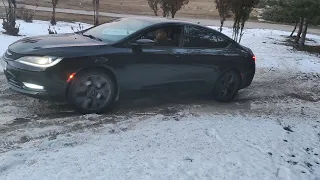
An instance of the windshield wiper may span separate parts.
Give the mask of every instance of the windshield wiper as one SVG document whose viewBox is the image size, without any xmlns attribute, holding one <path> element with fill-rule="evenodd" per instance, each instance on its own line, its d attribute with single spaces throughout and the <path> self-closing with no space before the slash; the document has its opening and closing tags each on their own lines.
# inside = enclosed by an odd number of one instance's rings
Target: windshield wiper
<svg viewBox="0 0 320 180">
<path fill-rule="evenodd" d="M 103 40 L 92 35 L 81 34 L 84 35 L 82 36 L 88 37 L 92 39 L 99 40 L 97 41 L 101 41 Z"/>
</svg>

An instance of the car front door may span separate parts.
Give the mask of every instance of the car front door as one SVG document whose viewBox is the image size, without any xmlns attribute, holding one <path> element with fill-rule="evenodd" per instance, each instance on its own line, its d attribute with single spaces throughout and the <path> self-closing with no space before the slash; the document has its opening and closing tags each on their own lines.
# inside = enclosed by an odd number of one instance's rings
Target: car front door
<svg viewBox="0 0 320 180">
<path fill-rule="evenodd" d="M 118 77 L 122 81 L 121 84 L 127 84 L 125 89 L 134 90 L 139 90 L 140 92 L 144 92 L 149 91 L 153 93 L 157 91 L 164 93 L 168 93 L 175 92 L 179 86 L 181 72 L 178 66 L 180 64 L 177 60 L 178 55 L 175 53 L 175 49 L 179 49 L 179 46 L 181 46 L 181 35 L 183 31 L 183 26 L 177 25 L 171 25 L 167 26 L 162 26 L 153 28 L 146 32 L 141 34 L 127 43 L 126 47 L 128 47 L 127 61 L 124 69 L 125 73 L 120 74 L 125 77 Z M 172 39 L 172 44 L 168 43 L 162 44 L 153 43 L 156 37 L 156 32 L 161 29 L 165 29 L 169 33 L 170 39 Z M 137 44 L 137 42 L 146 42 L 141 44 Z"/>
</svg>

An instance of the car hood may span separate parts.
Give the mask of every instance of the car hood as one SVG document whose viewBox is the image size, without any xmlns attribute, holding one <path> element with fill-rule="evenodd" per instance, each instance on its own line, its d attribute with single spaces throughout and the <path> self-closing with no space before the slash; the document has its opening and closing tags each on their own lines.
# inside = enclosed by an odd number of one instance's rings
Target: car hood
<svg viewBox="0 0 320 180">
<path fill-rule="evenodd" d="M 65 57 L 76 56 L 82 54 L 83 52 L 92 50 L 102 46 L 106 45 L 106 43 L 88 38 L 79 34 L 71 34 L 57 34 L 53 35 L 37 36 L 24 38 L 15 42 L 8 47 L 13 52 L 20 54 L 27 55 L 41 55 L 54 56 Z"/>
</svg>

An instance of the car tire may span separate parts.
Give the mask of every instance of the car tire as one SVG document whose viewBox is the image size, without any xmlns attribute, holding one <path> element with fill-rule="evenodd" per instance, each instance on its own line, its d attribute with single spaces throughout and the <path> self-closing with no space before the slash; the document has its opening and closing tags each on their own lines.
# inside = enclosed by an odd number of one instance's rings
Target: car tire
<svg viewBox="0 0 320 180">
<path fill-rule="evenodd" d="M 70 87 L 68 93 L 68 98 L 69 102 L 73 105 L 76 110 L 84 114 L 96 113 L 99 114 L 105 112 L 112 107 L 114 103 L 117 96 L 116 84 L 111 76 L 103 72 L 97 71 L 87 71 L 87 72 L 76 75 L 74 80 L 71 82 Z"/>
<path fill-rule="evenodd" d="M 241 82 L 241 78 L 238 72 L 233 70 L 231 70 L 224 73 L 219 77 L 215 83 L 213 91 L 213 99 L 219 102 L 229 102 L 234 99 L 234 98 L 237 94 L 238 93 Z"/>
</svg>

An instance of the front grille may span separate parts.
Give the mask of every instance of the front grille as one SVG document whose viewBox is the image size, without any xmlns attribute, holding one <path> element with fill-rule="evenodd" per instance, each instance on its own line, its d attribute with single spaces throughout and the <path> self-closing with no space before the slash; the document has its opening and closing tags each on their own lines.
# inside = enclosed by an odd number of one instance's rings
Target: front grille
<svg viewBox="0 0 320 180">
<path fill-rule="evenodd" d="M 8 83 L 16 87 L 22 88 L 23 87 L 22 83 L 17 81 L 16 78 L 16 76 L 10 72 L 8 71 L 5 72 L 5 73 L 7 80 Z"/>
<path fill-rule="evenodd" d="M 9 78 L 8 81 L 8 83 L 16 87 L 21 88 L 22 88 L 22 84 L 14 80 Z"/>
<path fill-rule="evenodd" d="M 8 61 L 12 61 L 17 59 L 21 57 L 22 57 L 22 56 L 16 53 L 15 53 L 8 49 L 4 54 L 3 57 L 4 60 Z"/>
</svg>

